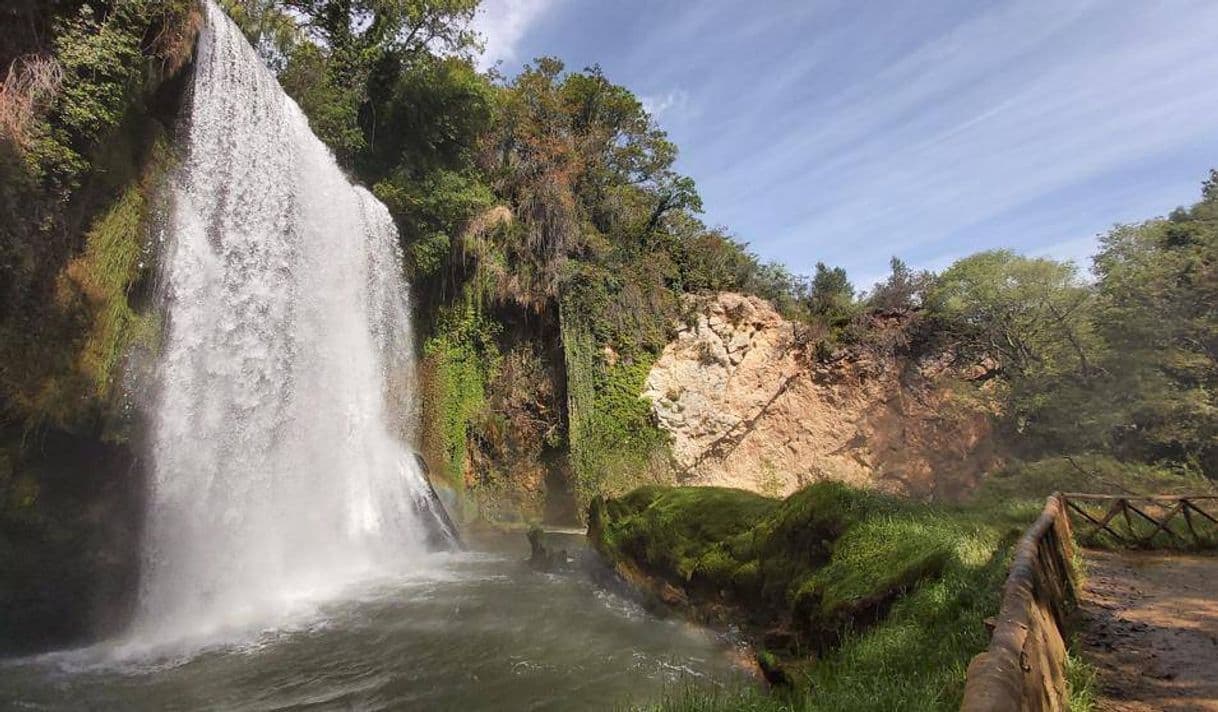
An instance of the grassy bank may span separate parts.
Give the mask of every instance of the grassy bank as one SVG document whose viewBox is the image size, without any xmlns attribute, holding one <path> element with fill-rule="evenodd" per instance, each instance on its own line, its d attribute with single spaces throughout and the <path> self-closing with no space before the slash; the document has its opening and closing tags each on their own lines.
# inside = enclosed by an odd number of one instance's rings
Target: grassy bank
<svg viewBox="0 0 1218 712">
<path fill-rule="evenodd" d="M 593 543 L 637 584 L 640 580 L 663 600 L 702 620 L 742 623 L 746 634 L 759 643 L 764 666 L 791 680 L 790 691 L 773 694 L 688 689 L 659 704 L 659 709 L 942 710 L 958 708 L 967 664 L 989 641 L 983 619 L 996 613 L 1012 545 L 1041 507 L 1036 500 L 991 501 L 972 507 L 930 506 L 852 489 L 836 483 L 818 483 L 781 502 L 738 491 L 712 488 L 642 488 L 621 499 L 596 502 L 592 514 Z"/>
<path fill-rule="evenodd" d="M 1014 543 L 1041 510 L 1045 496 L 1059 490 L 1135 494 L 1195 491 L 1206 483 L 1185 472 L 1123 463 L 1104 456 L 1015 463 L 990 477 L 967 505 L 926 505 L 853 489 L 834 483 L 816 483 L 782 502 L 735 490 L 708 488 L 643 488 L 617 500 L 599 500 L 592 509 L 592 543 L 629 578 L 653 592 L 658 599 L 706 622 L 735 622 L 757 643 L 762 662 L 782 671 L 792 684 L 771 692 L 693 688 L 674 691 L 655 710 L 956 710 L 960 704 L 968 662 L 989 643 L 984 620 L 996 614 Z M 1069 665 L 1070 709 L 1082 712 L 1093 706 L 1093 671 L 1073 656 Z"/>
</svg>

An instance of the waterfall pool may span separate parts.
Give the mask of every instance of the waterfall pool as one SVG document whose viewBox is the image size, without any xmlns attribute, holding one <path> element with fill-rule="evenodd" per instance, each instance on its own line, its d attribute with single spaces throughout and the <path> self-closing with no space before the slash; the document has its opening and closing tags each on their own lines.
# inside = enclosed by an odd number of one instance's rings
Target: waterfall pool
<svg viewBox="0 0 1218 712">
<path fill-rule="evenodd" d="M 148 651 L 120 642 L 0 663 L 0 697 L 6 709 L 61 710 L 612 710 L 650 703 L 690 686 L 740 686 L 750 680 L 737 663 L 739 652 L 727 639 L 675 618 L 659 619 L 595 584 L 585 569 L 553 575 L 528 570 L 522 536 L 473 551 L 428 557 L 425 570 L 388 576 L 354 585 L 337 598 L 303 607 L 273 630 L 255 631 L 232 641 Z"/>
</svg>

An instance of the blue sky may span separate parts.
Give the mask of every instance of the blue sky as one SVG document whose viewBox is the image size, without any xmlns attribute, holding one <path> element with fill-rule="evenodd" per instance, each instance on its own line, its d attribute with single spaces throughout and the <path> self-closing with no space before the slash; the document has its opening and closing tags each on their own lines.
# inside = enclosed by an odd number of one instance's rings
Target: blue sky
<svg viewBox="0 0 1218 712">
<path fill-rule="evenodd" d="M 727 227 L 764 258 L 780 260 L 797 272 L 809 273 L 817 261 L 844 266 L 860 288 L 882 277 L 893 254 L 918 267 L 938 269 L 971 252 L 998 247 L 1088 262 L 1098 235 L 1117 223 L 1155 217 L 1197 199 L 1201 182 L 1218 163 L 1218 0 L 882 0 L 486 0 L 476 23 L 488 43 L 484 63 L 500 62 L 510 76 L 534 56 L 557 55 L 572 69 L 600 63 L 610 79 L 635 90 L 681 149 L 678 168 L 696 179 L 706 206 L 706 222 Z"/>
</svg>

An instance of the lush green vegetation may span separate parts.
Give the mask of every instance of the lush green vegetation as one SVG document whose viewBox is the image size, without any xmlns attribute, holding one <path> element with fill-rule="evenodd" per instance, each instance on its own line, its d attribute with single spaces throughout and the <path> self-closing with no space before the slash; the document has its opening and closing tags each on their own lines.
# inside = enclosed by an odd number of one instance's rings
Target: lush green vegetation
<svg viewBox="0 0 1218 712">
<path fill-rule="evenodd" d="M 1218 452 L 1217 364 L 1216 183 L 1206 183 L 1201 203 L 1163 219 L 1115 229 L 1103 242 L 1091 282 L 1068 264 L 997 251 L 965 258 L 938 275 L 915 272 L 894 258 L 892 276 L 865 293 L 854 288 L 843 270 L 820 264 L 808 279 L 760 262 L 728 234 L 702 224 L 696 185 L 673 169 L 677 149 L 633 94 L 595 67 L 570 73 L 555 59 L 539 59 L 514 78 L 475 70 L 477 39 L 467 28 L 476 0 L 225 0 L 337 157 L 389 206 L 400 227 L 424 342 L 425 451 L 435 471 L 472 496 L 537 480 L 535 462 L 545 461 L 544 482 L 572 491 L 581 510 L 593 496 L 668 477 L 665 439 L 635 394 L 682 312 L 684 293 L 737 289 L 770 298 L 787 316 L 809 322 L 826 358 L 840 343 L 868 342 L 868 314 L 876 310 L 907 312 L 910 350 L 943 349 L 985 368 L 993 409 L 1017 456 L 1114 452 L 1121 460 L 1213 472 Z M 0 394 L 4 421 L 22 432 L 102 427 L 133 347 L 154 345 L 157 327 L 140 305 L 152 259 L 143 242 L 152 189 L 166 154 L 159 117 L 170 116 L 181 87 L 164 81 L 189 58 L 192 22 L 190 2 L 76 0 L 19 7 L 22 30 L 5 38 L 0 150 L 3 295 L 0 313 Z M 532 494 L 518 498 L 533 517 L 545 499 Z"/>
<path fill-rule="evenodd" d="M 938 277 L 925 293 L 931 329 L 941 338 L 951 339 L 991 360 L 1001 383 L 1005 423 L 1025 453 L 1110 452 L 1130 462 L 1161 463 L 1214 475 L 1218 470 L 1218 424 L 1214 385 L 1218 368 L 1218 186 L 1214 173 L 1204 187 L 1200 203 L 1139 225 L 1118 227 L 1103 238 L 1093 266 L 1095 282 L 1085 283 L 1070 265 L 1003 252 L 986 253 L 962 260 Z"/>
<path fill-rule="evenodd" d="M 1068 696 L 1066 702 L 1069 712 L 1090 712 L 1096 708 L 1097 688 L 1097 672 L 1095 667 L 1074 653 L 1068 653 L 1066 668 L 1066 672 Z M 1077 644 L 1072 642 L 1071 646 L 1076 648 Z"/>
<path fill-rule="evenodd" d="M 605 538 L 605 547 L 635 556 L 675 585 L 764 602 L 797 647 L 832 638 L 838 646 L 815 670 L 834 671 L 836 682 L 807 673 L 823 707 L 848 703 L 849 682 L 869 674 L 898 681 L 877 700 L 951 699 L 950 673 L 879 674 L 901 668 L 894 648 L 909 644 L 913 663 L 951 672 L 973 638 L 932 650 L 931 643 L 959 632 L 982 609 L 1009 531 L 1025 512 L 1010 501 L 1064 487 L 1087 490 L 1193 488 L 1218 469 L 1218 178 L 1211 176 L 1197 205 L 1142 224 L 1118 227 L 1103 239 L 1089 279 L 1076 266 L 997 250 L 966 257 L 939 274 L 915 271 L 895 258 L 889 278 L 861 292 L 841 269 L 820 263 L 807 278 L 759 260 L 736 238 L 699 220 L 702 204 L 694 182 L 674 169 L 677 148 L 635 95 L 594 67 L 571 72 L 554 58 L 539 58 L 513 78 L 475 69 L 477 41 L 468 28 L 477 0 L 223 0 L 344 166 L 386 203 L 399 227 L 422 340 L 423 449 L 433 471 L 466 495 L 470 511 L 494 519 L 582 515 L 595 498 L 670 479 L 668 445 L 639 394 L 645 376 L 685 312 L 687 294 L 732 290 L 764 296 L 805 329 L 826 359 L 844 345 L 869 345 L 876 311 L 902 313 L 908 355 L 943 353 L 979 370 L 975 397 L 988 401 L 1013 464 L 990 480 L 976 511 L 926 509 L 826 486 L 779 504 L 753 499 L 754 527 L 727 532 L 688 505 L 702 495 L 647 488 L 611 505 L 638 509 Z M 59 542 L 81 541 L 82 504 L 57 501 L 36 445 L 61 435 L 83 444 L 125 440 L 133 411 L 121 385 L 156 346 L 160 325 L 149 300 L 155 253 L 147 229 L 158 208 L 155 189 L 173 160 L 171 139 L 197 19 L 190 0 L 58 0 L 14 5 L 0 33 L 0 266 L 0 523 Z M 883 610 L 882 622 L 861 631 L 848 625 Z M 7 532 L 0 556 L 24 551 Z M 724 503 L 725 523 L 739 513 Z"/>
<path fill-rule="evenodd" d="M 109 409 L 126 347 L 150 330 L 131 310 L 152 261 L 143 258 L 151 191 L 168 160 L 163 119 L 174 114 L 174 93 L 168 81 L 189 57 L 193 39 L 190 1 L 129 0 L 115 3 L 65 2 L 27 4 L 11 11 L 19 16 L 4 24 L 0 44 L 0 65 L 8 68 L 0 98 L 0 423 L 28 432 L 50 427 L 89 431 Z"/>
<path fill-rule="evenodd" d="M 1118 461 L 1110 457 L 1089 456 L 1013 463 L 987 480 L 970 504 L 928 505 L 855 490 L 832 482 L 813 485 L 782 501 L 729 489 L 644 487 L 621 498 L 595 501 L 591 523 L 593 542 L 627 578 L 689 614 L 707 621 L 736 623 L 758 646 L 767 667 L 781 669 L 792 685 L 771 691 L 706 689 L 694 685 L 678 691 L 654 708 L 662 710 L 755 710 L 958 709 L 968 662 L 990 642 L 983 621 L 996 613 L 1014 542 L 1042 510 L 1045 495 L 1084 484 L 1097 493 L 1149 494 L 1197 489 L 1199 475 Z M 1072 655 L 1067 669 L 1071 710 L 1091 710 L 1094 700 L 1094 669 Z M 665 585 L 678 588 L 684 596 L 658 595 Z"/>
<path fill-rule="evenodd" d="M 781 502 L 736 490 L 646 487 L 619 499 L 595 502 L 591 524 L 595 544 L 615 562 L 641 571 L 634 579 L 649 579 L 682 589 L 696 614 L 745 622 L 745 632 L 765 646 L 764 654 L 793 682 L 793 689 L 766 696 L 752 691 L 732 694 L 690 690 L 659 706 L 663 709 L 956 709 L 962 692 L 965 666 L 989 642 L 983 620 L 996 612 L 1011 549 L 1021 531 L 1039 512 L 1041 501 L 1017 500 L 970 508 L 928 506 L 850 489 L 831 482 L 811 486 Z"/>
<path fill-rule="evenodd" d="M 156 258 L 149 228 L 158 207 L 155 190 L 173 161 L 170 134 L 183 87 L 181 69 L 192 53 L 196 15 L 190 0 L 119 0 L 114 2 L 60 1 L 8 3 L 0 14 L 0 65 L 6 72 L 0 83 L 0 571 L 0 649 L 77 642 L 98 615 L 112 615 L 125 605 L 138 564 L 136 541 L 140 484 L 126 448 L 135 413 L 125 381 L 158 346 L 160 323 L 148 297 Z"/>
<path fill-rule="evenodd" d="M 545 501 L 533 495 L 538 460 L 546 463 L 545 481 L 573 493 L 580 509 L 598 492 L 620 492 L 667 475 L 666 443 L 638 396 L 642 381 L 681 313 L 681 294 L 704 289 L 742 289 L 768 295 L 794 312 L 803 307 L 789 297 L 797 280 L 778 266 L 763 267 L 736 241 L 696 219 L 702 205 L 692 180 L 672 170 L 677 150 L 630 90 L 612 83 L 597 67 L 570 73 L 557 60 L 542 58 L 512 79 L 473 70 L 475 39 L 464 29 L 476 3 L 469 0 L 430 0 L 405 6 L 394 2 L 228 0 L 227 6 L 278 70 L 282 82 L 338 157 L 388 205 L 401 230 L 424 340 L 426 409 L 423 448 L 433 470 L 478 500 L 513 498 L 528 516 L 539 516 Z M 499 511 L 501 502 L 480 501 L 482 513 Z"/>
</svg>

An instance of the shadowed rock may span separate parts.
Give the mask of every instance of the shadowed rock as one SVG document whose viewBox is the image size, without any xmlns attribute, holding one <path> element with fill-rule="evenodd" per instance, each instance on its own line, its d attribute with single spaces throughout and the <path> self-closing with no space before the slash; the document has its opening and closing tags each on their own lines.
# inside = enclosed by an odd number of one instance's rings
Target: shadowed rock
<svg viewBox="0 0 1218 712">
<path fill-rule="evenodd" d="M 426 485 L 426 496 L 415 501 L 415 508 L 427 528 L 427 542 L 430 547 L 437 550 L 462 550 L 464 546 L 459 532 L 431 481 L 430 473 L 425 461 L 418 453 L 414 454 Z"/>
</svg>

